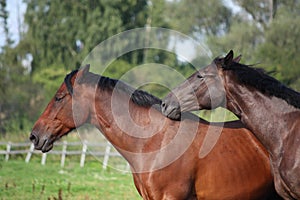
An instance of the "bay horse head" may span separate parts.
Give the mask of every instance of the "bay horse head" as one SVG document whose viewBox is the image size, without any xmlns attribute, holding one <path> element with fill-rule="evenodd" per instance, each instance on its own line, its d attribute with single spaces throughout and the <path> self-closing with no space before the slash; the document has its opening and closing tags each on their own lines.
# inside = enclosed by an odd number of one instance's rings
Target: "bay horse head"
<svg viewBox="0 0 300 200">
<path fill-rule="evenodd" d="M 83 124 L 88 120 L 89 116 L 89 106 L 90 106 L 88 98 L 81 98 L 85 96 L 84 90 L 85 84 L 77 84 L 84 76 L 89 70 L 89 65 L 87 65 L 80 70 L 76 70 L 66 76 L 64 81 L 53 97 L 44 111 L 36 122 L 33 128 L 29 138 L 33 143 L 35 145 L 35 149 L 40 150 L 43 152 L 47 152 L 51 150 L 54 142 L 74 129 L 79 126 Z M 72 114 L 76 112 L 76 115 Z"/>
<path fill-rule="evenodd" d="M 213 109 L 222 106 L 226 106 L 226 92 L 225 88 L 224 81 L 223 69 L 231 65 L 235 62 L 237 63 L 241 60 L 241 55 L 233 59 L 233 52 L 232 50 L 223 58 L 215 58 L 211 64 L 197 71 L 181 84 L 175 88 L 164 98 L 161 106 L 163 114 L 170 118 L 175 119 L 179 119 L 181 115 L 179 114 L 182 112 L 199 110 L 206 109 Z"/>
</svg>

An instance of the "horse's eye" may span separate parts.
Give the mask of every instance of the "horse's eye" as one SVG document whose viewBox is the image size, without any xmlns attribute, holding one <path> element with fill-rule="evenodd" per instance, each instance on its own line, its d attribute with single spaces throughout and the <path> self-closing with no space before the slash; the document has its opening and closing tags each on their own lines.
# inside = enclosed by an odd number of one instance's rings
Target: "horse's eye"
<svg viewBox="0 0 300 200">
<path fill-rule="evenodd" d="M 203 77 L 203 76 L 199 74 L 198 73 L 197 78 L 202 79 Z"/>
<path fill-rule="evenodd" d="M 65 96 L 65 94 L 57 94 L 55 97 L 55 101 L 58 102 L 62 100 Z"/>
<path fill-rule="evenodd" d="M 61 100 L 63 98 L 59 97 L 55 97 L 55 101 L 57 102 Z"/>
</svg>

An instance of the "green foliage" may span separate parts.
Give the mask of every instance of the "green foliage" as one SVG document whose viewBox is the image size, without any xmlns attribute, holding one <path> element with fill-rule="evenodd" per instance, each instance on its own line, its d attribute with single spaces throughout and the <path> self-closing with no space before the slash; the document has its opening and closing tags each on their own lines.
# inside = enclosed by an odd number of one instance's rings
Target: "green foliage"
<svg viewBox="0 0 300 200">
<path fill-rule="evenodd" d="M 44 96 L 44 100 L 47 101 L 49 101 L 54 95 L 54 93 L 64 80 L 64 78 L 69 71 L 68 71 L 62 66 L 48 66 L 50 67 L 40 69 L 35 73 L 33 75 L 32 79 L 34 84 L 36 84 L 40 86 L 44 90 L 42 94 Z"/>
<path fill-rule="evenodd" d="M 121 1 L 98 0 L 98 1 L 91 0 L 79 1 L 59 1 L 27 0 L 27 10 L 25 16 L 25 21 L 29 26 L 24 39 L 21 43 L 29 44 L 30 47 L 29 52 L 33 55 L 34 61 L 32 65 L 34 71 L 39 68 L 51 65 L 62 65 L 69 69 L 73 69 L 74 66 L 79 67 L 81 62 L 86 54 L 91 51 L 94 47 L 102 41 L 122 31 L 145 25 L 145 17 L 146 1 L 131 0 Z M 75 46 L 79 40 L 82 46 Z"/>
<path fill-rule="evenodd" d="M 259 57 L 263 60 L 268 64 L 267 69 L 277 72 L 275 76 L 286 84 L 288 84 L 300 90 L 300 57 L 298 56 L 299 52 L 300 44 L 300 17 L 298 13 L 291 13 L 288 9 L 281 8 L 278 12 L 278 17 L 275 18 L 270 26 L 265 33 L 266 37 L 266 41 L 259 47 L 259 53 L 257 57 Z"/>
<path fill-rule="evenodd" d="M 173 28 L 184 33 L 194 35 L 196 38 L 203 34 L 208 35 L 218 35 L 226 30 L 229 25 L 229 21 L 231 14 L 230 9 L 225 6 L 222 1 L 218 0 L 212 0 L 208 1 L 204 0 L 181 0 L 177 1 L 173 1 L 170 4 L 168 12 L 169 12 L 170 22 Z"/>
<path fill-rule="evenodd" d="M 127 53 L 118 59 L 110 64 L 104 71 L 103 75 L 106 76 L 124 81 L 129 84 L 139 89 L 145 90 L 158 97 L 162 98 L 168 93 L 170 89 L 176 87 L 176 84 L 179 84 L 178 80 L 178 74 L 180 73 L 181 79 L 186 78 L 191 75 L 195 71 L 194 67 L 190 64 L 186 63 L 182 63 L 178 61 L 175 54 L 161 50 L 151 49 L 147 49 L 147 62 L 139 64 L 131 64 L 125 61 L 124 57 L 127 57 Z M 168 68 L 172 68 L 172 70 L 168 70 L 163 66 L 167 66 Z M 137 51 L 138 54 L 143 52 Z M 169 86 L 170 88 L 166 88 L 165 86 Z"/>
<path fill-rule="evenodd" d="M 289 1 L 250 1 L 234 0 L 240 6 L 241 11 L 233 16 L 232 16 L 229 31 L 220 36 L 212 36 L 208 38 L 208 42 L 212 48 L 214 54 L 220 55 L 222 53 L 224 54 L 232 48 L 237 54 L 242 54 L 244 59 L 242 62 L 249 64 L 262 63 L 257 67 L 262 67 L 269 71 L 274 71 L 273 75 L 278 79 L 284 83 L 291 86 L 296 90 L 300 90 L 300 60 L 298 55 L 300 42 L 299 36 L 300 34 L 300 23 L 299 14 L 300 2 L 291 0 Z"/>
<path fill-rule="evenodd" d="M 253 54 L 254 50 L 259 42 L 261 42 L 263 33 L 258 29 L 254 23 L 250 21 L 251 22 L 236 22 L 232 24 L 227 34 L 221 37 L 208 37 L 208 42 L 210 43 L 210 47 L 212 48 L 214 56 L 215 55 L 219 55 L 227 53 L 230 49 L 233 49 L 236 53 L 241 54 L 242 54 L 244 58 L 247 58 L 247 62 L 248 62 L 255 59 Z"/>
<path fill-rule="evenodd" d="M 110 77 L 115 79 L 119 79 L 126 73 L 135 66 L 133 65 L 132 65 L 124 60 L 120 59 L 119 59 L 115 61 L 108 66 L 107 67 L 103 73 L 102 75 L 105 76 Z"/>
<path fill-rule="evenodd" d="M 7 5 L 6 0 L 0 0 L 0 15 L 1 23 L 3 24 L 2 28 L 3 26 L 3 31 L 5 35 L 5 45 L 10 46 L 13 42 L 10 37 L 10 35 L 8 25 L 8 14 L 9 16 L 7 9 Z"/>
<path fill-rule="evenodd" d="M 3 48 L 3 52 L 0 56 L 0 133 L 4 134 L 7 133 L 23 131 L 29 131 L 29 127 L 31 127 L 35 115 L 30 115 L 31 112 L 36 112 L 37 110 L 33 107 L 30 106 L 31 98 L 31 94 L 35 93 L 34 85 L 28 75 L 26 75 L 26 71 L 20 64 L 16 55 L 16 51 L 7 46 Z"/>
<path fill-rule="evenodd" d="M 216 108 L 218 109 L 211 110 L 207 110 L 195 111 L 195 115 L 196 114 L 202 118 L 208 121 L 213 122 L 220 122 L 233 121 L 238 120 L 237 116 L 236 116 L 231 112 L 223 108 Z"/>
</svg>

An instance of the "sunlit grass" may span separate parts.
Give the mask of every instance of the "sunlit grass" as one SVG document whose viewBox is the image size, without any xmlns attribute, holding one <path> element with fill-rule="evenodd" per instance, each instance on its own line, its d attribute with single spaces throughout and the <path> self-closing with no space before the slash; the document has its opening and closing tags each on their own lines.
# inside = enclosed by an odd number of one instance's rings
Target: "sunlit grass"
<svg viewBox="0 0 300 200">
<path fill-rule="evenodd" d="M 193 112 L 201 118 L 206 120 L 210 122 L 222 122 L 238 120 L 238 118 L 231 112 L 223 108 L 219 107 L 219 108 L 212 110 L 204 110 Z"/>
<path fill-rule="evenodd" d="M 141 199 L 133 183 L 132 175 L 129 173 L 125 173 L 109 168 L 106 170 L 102 170 L 102 164 L 98 161 L 91 161 L 87 163 L 82 169 L 77 162 L 75 163 L 70 162 L 69 164 L 62 169 L 59 162 L 49 162 L 44 166 L 40 164 L 39 160 L 33 160 L 29 163 L 25 163 L 24 160 L 10 160 L 6 162 L 0 157 L 0 199 L 72 199 L 103 199 L 107 200 L 124 199 L 132 200 L 137 199 Z"/>
</svg>

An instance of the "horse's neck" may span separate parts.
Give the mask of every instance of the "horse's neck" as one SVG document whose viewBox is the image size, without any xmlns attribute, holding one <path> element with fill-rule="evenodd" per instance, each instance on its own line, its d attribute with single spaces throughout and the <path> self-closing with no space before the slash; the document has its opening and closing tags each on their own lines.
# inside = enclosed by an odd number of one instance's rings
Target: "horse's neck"
<svg viewBox="0 0 300 200">
<path fill-rule="evenodd" d="M 160 149 L 164 144 L 166 137 L 171 137 L 172 132 L 167 131 L 169 120 L 161 115 L 158 111 L 153 108 L 142 107 L 137 105 L 130 100 L 128 95 L 122 92 L 113 92 L 105 91 L 96 95 L 95 106 L 95 110 L 92 115 L 91 123 L 95 125 L 105 136 L 112 144 L 125 158 L 137 172 L 144 171 L 151 166 L 146 163 L 152 161 L 156 155 L 151 153 Z"/>
<path fill-rule="evenodd" d="M 244 124 L 249 128 L 269 151 L 270 152 L 280 151 L 279 147 L 280 148 L 282 144 L 283 139 L 287 136 L 289 128 L 293 125 L 291 120 L 291 116 L 298 112 L 298 115 L 300 111 L 293 107 L 280 98 L 268 96 L 250 88 L 235 84 L 233 88 L 229 89 L 228 95 L 228 105 L 229 109 L 239 116 Z"/>
</svg>

